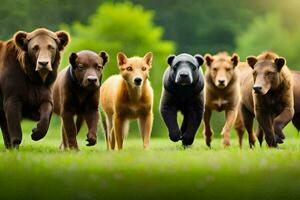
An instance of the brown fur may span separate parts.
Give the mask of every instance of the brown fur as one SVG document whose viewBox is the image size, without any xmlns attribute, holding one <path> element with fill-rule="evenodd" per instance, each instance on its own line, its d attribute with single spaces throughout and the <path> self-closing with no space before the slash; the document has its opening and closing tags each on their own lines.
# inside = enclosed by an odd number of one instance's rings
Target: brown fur
<svg viewBox="0 0 300 200">
<path fill-rule="evenodd" d="M 238 109 L 238 103 L 240 98 L 239 91 L 239 85 L 238 78 L 235 67 L 236 67 L 239 61 L 238 55 L 234 54 L 230 56 L 226 53 L 219 53 L 219 54 L 212 56 L 209 54 L 205 55 L 206 65 L 207 66 L 205 74 L 205 104 L 204 121 L 205 127 L 204 132 L 206 139 L 206 143 L 210 148 L 211 139 L 213 131 L 210 125 L 210 118 L 213 110 L 221 111 L 225 111 L 226 117 L 226 121 L 221 134 L 224 136 L 223 143 L 226 146 L 230 145 L 230 132 L 231 128 L 235 121 Z"/>
<path fill-rule="evenodd" d="M 148 80 L 149 72 L 152 61 L 152 53 L 147 53 L 143 58 L 137 57 L 127 58 L 125 54 L 121 53 L 118 53 L 118 59 L 120 74 L 112 76 L 104 82 L 101 88 L 101 96 L 100 98 L 101 104 L 106 116 L 106 121 L 103 127 L 106 127 L 105 134 L 108 149 L 114 149 L 116 143 L 118 148 L 122 150 L 124 137 L 127 133 L 128 129 L 128 119 L 139 119 L 139 126 L 143 141 L 144 148 L 148 148 L 150 139 L 153 120 L 153 115 L 152 111 L 153 103 L 153 91 Z M 138 87 L 135 82 L 136 78 L 141 78 L 142 81 Z"/>
<path fill-rule="evenodd" d="M 240 92 L 241 99 L 240 100 L 237 118 L 236 117 L 235 127 L 240 143 L 240 148 L 242 145 L 242 141 L 245 128 L 244 125 L 242 116 L 240 103 L 243 102 L 252 102 L 252 104 L 250 103 L 252 106 L 253 104 L 252 89 L 252 84 L 253 80 L 251 78 L 253 70 L 246 62 L 240 62 L 236 68 L 238 76 L 239 76 Z M 248 136 L 250 146 L 252 147 L 255 143 L 256 138 L 251 127 L 251 129 L 247 129 L 249 137 Z M 246 121 L 252 123 L 253 123 L 253 119 L 248 119 L 244 121 Z M 250 78 L 248 77 L 246 76 L 250 76 Z M 252 110 L 251 108 L 248 109 Z"/>
<path fill-rule="evenodd" d="M 104 51 L 97 54 L 91 51 L 84 50 L 78 53 L 72 53 L 69 59 L 71 65 L 59 73 L 58 77 L 54 84 L 53 98 L 54 100 L 54 112 L 62 117 L 62 136 L 63 140 L 61 148 L 65 148 L 78 149 L 76 137 L 84 120 L 86 121 L 88 128 L 87 140 L 88 142 L 87 146 L 95 145 L 97 141 L 97 128 L 99 117 L 99 113 L 98 109 L 100 94 L 100 87 L 102 76 L 102 71 L 104 66 L 108 61 L 108 56 Z M 74 116 L 77 116 L 76 125 L 74 122 Z"/>
<path fill-rule="evenodd" d="M 57 75 L 57 70 L 60 60 L 60 53 L 68 43 L 69 39 L 69 35 L 63 31 L 55 32 L 45 29 L 37 29 L 30 33 L 21 31 L 17 32 L 12 39 L 5 42 L 1 42 L 0 63 L 0 81 L 2 106 L 0 108 L 0 124 L 2 131 L 6 148 L 18 147 L 22 140 L 22 132 L 20 123 L 23 118 L 28 118 L 39 122 L 32 132 L 31 136 L 33 140 L 38 140 L 42 138 L 46 135 L 48 129 L 52 111 L 52 98 L 51 87 Z"/>
<path fill-rule="evenodd" d="M 251 56 L 247 58 L 248 64 L 253 68 L 253 72 L 246 71 L 241 86 L 242 97 L 241 104 L 241 113 L 244 125 L 251 138 L 254 114 L 258 122 L 258 131 L 257 136 L 261 145 L 264 134 L 269 147 L 275 147 L 284 139 L 284 135 L 282 131 L 283 127 L 293 118 L 294 113 L 293 79 L 289 69 L 285 64 L 285 59 L 280 57 L 276 54 L 271 52 L 266 52 L 256 57 Z M 254 145 L 252 140 L 249 138 L 250 146 Z"/>
</svg>

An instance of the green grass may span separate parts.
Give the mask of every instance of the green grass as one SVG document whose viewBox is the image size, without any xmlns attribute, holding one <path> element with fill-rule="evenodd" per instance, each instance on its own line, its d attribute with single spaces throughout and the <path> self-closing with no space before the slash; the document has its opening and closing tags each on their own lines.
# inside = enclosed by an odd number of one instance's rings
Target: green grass
<svg viewBox="0 0 300 200">
<path fill-rule="evenodd" d="M 38 142 L 31 141 L 29 134 L 25 134 L 22 145 L 19 150 L 6 151 L 0 138 L 0 199 L 43 199 L 47 200 L 62 199 L 190 199 L 238 199 L 300 199 L 300 138 L 295 134 L 291 135 L 279 149 L 268 149 L 265 145 L 261 148 L 256 146 L 254 150 L 249 149 L 245 138 L 243 149 L 239 149 L 236 138 L 232 140 L 232 146 L 226 149 L 222 147 L 220 138 L 212 141 L 213 149 L 207 149 L 200 134 L 191 148 L 183 149 L 179 143 L 172 143 L 166 138 L 152 138 L 150 150 L 143 150 L 141 139 L 136 137 L 125 140 L 124 151 L 106 151 L 103 136 L 95 147 L 86 147 L 84 140 L 85 135 L 82 131 L 79 138 L 80 151 L 60 151 L 58 147 L 60 143 L 60 129 L 53 126 L 46 138 Z M 28 133 L 32 125 L 27 124 L 23 131 Z"/>
</svg>

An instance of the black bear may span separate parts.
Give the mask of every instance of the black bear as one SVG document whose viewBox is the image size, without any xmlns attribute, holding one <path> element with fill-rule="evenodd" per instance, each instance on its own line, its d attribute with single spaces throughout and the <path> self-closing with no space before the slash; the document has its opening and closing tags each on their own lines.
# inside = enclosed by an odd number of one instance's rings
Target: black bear
<svg viewBox="0 0 300 200">
<path fill-rule="evenodd" d="M 163 90 L 160 103 L 160 113 L 168 129 L 170 139 L 174 142 L 181 140 L 184 146 L 190 145 L 193 143 L 195 135 L 200 125 L 203 116 L 204 108 L 204 94 L 203 90 L 204 86 L 204 82 L 203 73 L 200 67 L 204 61 L 202 56 L 198 54 L 194 56 L 184 53 L 177 56 L 174 55 L 170 55 L 167 60 L 169 66 L 164 73 L 163 82 Z M 177 112 L 180 111 L 184 117 L 180 129 L 177 120 Z"/>
</svg>

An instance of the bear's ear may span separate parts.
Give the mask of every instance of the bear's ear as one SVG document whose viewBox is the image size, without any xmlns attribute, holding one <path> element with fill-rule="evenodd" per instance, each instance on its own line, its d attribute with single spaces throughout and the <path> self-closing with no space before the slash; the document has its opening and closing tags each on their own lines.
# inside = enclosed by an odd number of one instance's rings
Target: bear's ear
<svg viewBox="0 0 300 200">
<path fill-rule="evenodd" d="M 15 34 L 14 38 L 16 45 L 20 48 L 25 51 L 27 51 L 27 46 L 28 42 L 27 37 L 28 33 L 23 31 L 19 31 Z"/>
<path fill-rule="evenodd" d="M 204 62 L 204 60 L 202 56 L 203 55 L 197 54 L 193 56 L 196 58 L 196 59 L 199 65 L 199 68 Z"/>
<path fill-rule="evenodd" d="M 250 67 L 254 69 L 254 66 L 257 62 L 257 58 L 254 56 L 250 56 L 248 57 L 247 58 L 247 62 Z"/>
<path fill-rule="evenodd" d="M 73 68 L 76 68 L 77 64 L 76 63 L 77 56 L 78 57 L 76 53 L 72 52 L 74 53 L 71 53 L 70 57 L 69 55 L 69 62 Z"/>
<path fill-rule="evenodd" d="M 174 55 L 170 55 L 167 59 L 167 63 L 171 66 L 172 66 L 172 63 L 176 56 Z"/>
<path fill-rule="evenodd" d="M 58 46 L 60 52 L 61 51 L 66 47 L 70 40 L 70 37 L 68 33 L 64 31 L 58 31 L 59 32 L 56 32 L 57 37 L 58 37 L 59 42 Z"/>
<path fill-rule="evenodd" d="M 109 56 L 108 55 L 105 51 L 101 51 L 99 54 L 99 55 L 102 59 L 103 61 L 102 65 L 104 66 L 109 60 Z"/>
<path fill-rule="evenodd" d="M 127 60 L 127 56 L 122 52 L 120 52 L 117 54 L 117 58 L 119 66 L 126 64 Z"/>
<path fill-rule="evenodd" d="M 239 61 L 239 56 L 235 53 L 234 52 L 231 58 L 232 64 L 233 62 L 233 67 L 236 67 L 238 65 Z"/>
<path fill-rule="evenodd" d="M 279 57 L 274 60 L 274 61 L 278 71 L 279 72 L 285 64 L 286 62 L 284 58 L 283 57 Z"/>
<path fill-rule="evenodd" d="M 212 60 L 214 60 L 212 55 L 210 54 L 206 54 L 204 57 L 205 61 L 207 66 L 210 67 L 212 62 L 214 61 Z"/>
<path fill-rule="evenodd" d="M 144 59 L 146 63 L 150 66 L 151 66 L 153 57 L 153 53 L 151 52 L 149 52 L 145 54 Z"/>
</svg>

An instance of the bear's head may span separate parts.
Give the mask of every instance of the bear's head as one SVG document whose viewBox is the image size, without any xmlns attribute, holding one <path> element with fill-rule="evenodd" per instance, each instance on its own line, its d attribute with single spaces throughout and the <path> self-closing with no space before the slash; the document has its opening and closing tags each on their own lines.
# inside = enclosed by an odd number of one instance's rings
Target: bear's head
<svg viewBox="0 0 300 200">
<path fill-rule="evenodd" d="M 85 50 L 77 53 L 71 53 L 70 58 L 69 56 L 69 61 L 72 67 L 71 70 L 73 70 L 72 72 L 75 76 L 76 80 L 77 80 L 79 85 L 84 88 L 93 90 L 99 88 L 101 83 L 103 69 L 105 64 L 107 63 L 109 58 L 107 53 L 104 51 L 102 51 L 98 54 L 92 51 Z"/>
<path fill-rule="evenodd" d="M 149 77 L 150 70 L 152 67 L 153 53 L 151 52 L 146 53 L 143 57 L 132 57 L 128 58 L 124 53 L 120 52 L 117 55 L 117 59 L 121 76 L 122 76 L 131 87 L 133 87 L 137 88 L 143 86 L 146 82 Z"/>
<path fill-rule="evenodd" d="M 15 43 L 19 48 L 19 55 L 18 55 L 21 66 L 23 67 L 25 72 L 34 72 L 34 71 L 38 73 L 44 83 L 47 78 L 48 74 L 53 71 L 57 71 L 60 59 L 60 53 L 65 47 L 68 43 L 70 39 L 69 34 L 63 31 L 53 32 L 47 29 L 40 28 L 29 33 L 22 31 L 17 32 L 14 36 Z"/>
<path fill-rule="evenodd" d="M 247 57 L 247 62 L 249 65 L 253 70 L 253 77 L 254 83 L 253 87 L 254 93 L 261 95 L 265 95 L 269 90 L 272 90 L 277 89 L 281 81 L 281 75 L 282 69 L 285 65 L 286 61 L 283 57 L 279 57 L 277 54 L 270 52 L 265 52 L 257 57 L 253 56 L 251 56 Z"/>
<path fill-rule="evenodd" d="M 230 82 L 234 76 L 235 68 L 238 64 L 239 62 L 239 56 L 236 54 L 232 54 L 234 55 L 230 56 L 225 52 L 223 52 L 213 56 L 209 54 L 206 54 L 204 58 L 205 58 L 207 68 L 206 69 L 212 81 L 215 86 L 221 89 L 225 88 Z"/>
<path fill-rule="evenodd" d="M 197 81 L 198 81 L 200 75 L 199 70 L 200 66 L 203 64 L 204 60 L 202 56 L 198 54 L 194 56 L 184 53 L 183 54 L 177 55 L 170 55 L 167 60 L 168 63 L 170 67 L 170 78 L 175 84 L 180 85 L 190 85 Z"/>
</svg>

